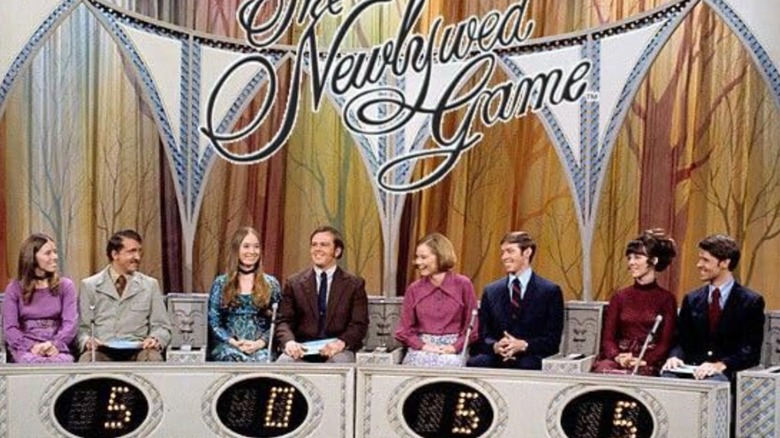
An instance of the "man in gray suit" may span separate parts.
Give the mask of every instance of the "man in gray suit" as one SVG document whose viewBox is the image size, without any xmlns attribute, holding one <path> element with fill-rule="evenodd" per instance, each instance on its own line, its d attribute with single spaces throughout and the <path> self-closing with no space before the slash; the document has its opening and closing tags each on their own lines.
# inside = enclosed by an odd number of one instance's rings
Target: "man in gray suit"
<svg viewBox="0 0 780 438">
<path fill-rule="evenodd" d="M 114 234 L 108 241 L 106 252 L 110 263 L 105 269 L 81 282 L 79 293 L 80 324 L 78 341 L 81 352 L 80 362 L 92 361 L 94 349 L 94 361 L 162 361 L 161 349 L 171 340 L 171 326 L 157 280 L 137 271 L 142 257 L 141 236 L 133 230 L 123 230 Z"/>
</svg>

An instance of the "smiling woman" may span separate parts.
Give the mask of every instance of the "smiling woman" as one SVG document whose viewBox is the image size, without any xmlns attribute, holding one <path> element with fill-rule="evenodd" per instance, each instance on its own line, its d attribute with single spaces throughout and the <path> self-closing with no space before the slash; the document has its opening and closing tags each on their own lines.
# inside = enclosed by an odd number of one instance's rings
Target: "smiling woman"
<svg viewBox="0 0 780 438">
<path fill-rule="evenodd" d="M 211 351 L 212 359 L 220 361 L 266 361 L 270 358 L 268 350 L 271 322 L 272 306 L 281 300 L 281 289 L 277 279 L 263 272 L 259 233 L 251 227 L 241 227 L 232 236 L 226 269 L 226 273 L 217 277 L 212 286 L 209 299 L 208 318 L 210 331 L 215 344 Z"/>
<path fill-rule="evenodd" d="M 75 286 L 71 280 L 58 275 L 58 258 L 56 245 L 50 236 L 39 232 L 28 237 L 24 242 L 20 251 L 17 278 L 10 283 L 6 290 L 3 311 L 3 327 L 13 360 L 17 362 L 33 363 L 52 362 L 74 362 L 68 347 L 75 337 L 77 325 L 77 311 Z"/>
<path fill-rule="evenodd" d="M 401 317 L 395 337 L 409 349 L 403 361 L 405 365 L 420 366 L 463 366 L 461 353 L 465 347 L 471 313 L 478 307 L 473 284 L 468 277 L 452 272 L 456 261 L 454 247 L 446 237 L 438 233 L 432 233 L 418 242 L 414 264 L 422 277 L 410 285 L 405 294 Z M 478 330 L 474 326 L 469 341 L 476 341 Z"/>
<path fill-rule="evenodd" d="M 671 263 L 676 254 L 675 243 L 662 229 L 652 229 L 644 232 L 633 240 L 629 242 L 625 251 L 627 269 L 634 281 L 633 285 L 622 289 L 613 296 L 607 309 L 600 356 L 593 368 L 593 372 L 627 374 L 635 368 L 637 373 L 645 375 L 657 375 L 668 354 L 674 333 L 677 306 L 674 295 L 656 283 L 656 273 L 664 271 Z M 660 326 L 656 328 L 658 334 L 647 347 L 646 354 L 640 357 L 643 344 L 648 334 L 661 316 Z"/>
</svg>

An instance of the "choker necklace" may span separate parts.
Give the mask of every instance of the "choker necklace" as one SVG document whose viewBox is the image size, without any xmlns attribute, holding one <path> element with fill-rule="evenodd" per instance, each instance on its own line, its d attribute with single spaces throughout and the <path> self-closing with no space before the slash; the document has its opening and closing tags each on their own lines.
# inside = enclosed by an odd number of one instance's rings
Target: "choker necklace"
<svg viewBox="0 0 780 438">
<path fill-rule="evenodd" d="M 47 280 L 52 278 L 54 274 L 53 272 L 45 272 L 43 276 L 40 276 L 34 273 L 33 272 L 32 278 L 36 280 L 42 281 L 43 280 Z"/>
<path fill-rule="evenodd" d="M 251 274 L 255 274 L 258 269 L 258 265 L 256 265 L 253 267 L 249 269 L 246 269 L 239 265 L 237 271 L 241 274 L 246 274 L 244 275 Z"/>
</svg>

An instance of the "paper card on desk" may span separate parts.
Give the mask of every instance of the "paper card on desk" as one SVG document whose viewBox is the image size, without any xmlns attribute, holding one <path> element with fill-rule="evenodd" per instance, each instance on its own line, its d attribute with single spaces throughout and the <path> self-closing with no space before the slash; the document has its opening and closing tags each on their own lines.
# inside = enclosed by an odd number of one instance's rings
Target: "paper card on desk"
<svg viewBox="0 0 780 438">
<path fill-rule="evenodd" d="M 682 365 L 682 366 L 672 369 L 667 370 L 672 373 L 684 376 L 692 376 L 694 372 L 694 371 L 699 367 L 695 365 Z"/>
<path fill-rule="evenodd" d="M 105 347 L 113 349 L 121 349 L 125 350 L 130 349 L 142 349 L 143 341 L 138 341 L 124 340 L 118 339 L 120 340 L 110 340 L 105 343 Z"/>
<path fill-rule="evenodd" d="M 337 340 L 337 338 L 329 338 L 301 343 L 301 345 L 305 351 L 304 355 L 312 355 L 319 354 L 319 351 L 326 345 Z"/>
</svg>

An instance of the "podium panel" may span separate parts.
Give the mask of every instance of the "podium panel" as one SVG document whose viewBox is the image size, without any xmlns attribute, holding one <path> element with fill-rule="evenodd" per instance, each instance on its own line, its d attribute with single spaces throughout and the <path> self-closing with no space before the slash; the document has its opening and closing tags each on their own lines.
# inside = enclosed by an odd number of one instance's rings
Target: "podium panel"
<svg viewBox="0 0 780 438">
<path fill-rule="evenodd" d="M 755 436 L 780 438 L 780 383 L 780 366 L 776 366 L 765 369 L 760 369 L 738 372 L 737 377 L 737 436 L 751 437 Z"/>
<path fill-rule="evenodd" d="M 37 367 L 23 366 L 8 366 L 0 369 L 0 437 L 201 437 L 214 436 L 237 437 L 352 437 L 354 433 L 354 367 L 308 365 L 284 366 L 245 364 L 230 364 L 183 365 L 110 363 L 112 364 Z"/>
<path fill-rule="evenodd" d="M 600 375 L 554 375 L 525 371 L 458 369 L 438 370 L 401 367 L 362 367 L 357 369 L 357 384 L 356 437 L 424 437 L 570 437 L 587 438 L 628 436 L 643 437 L 729 437 L 729 383 L 697 382 L 692 380 Z"/>
</svg>

